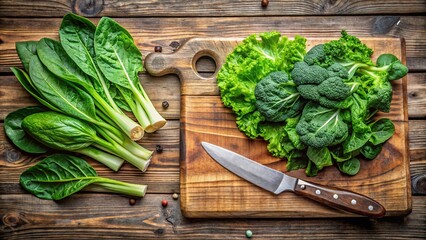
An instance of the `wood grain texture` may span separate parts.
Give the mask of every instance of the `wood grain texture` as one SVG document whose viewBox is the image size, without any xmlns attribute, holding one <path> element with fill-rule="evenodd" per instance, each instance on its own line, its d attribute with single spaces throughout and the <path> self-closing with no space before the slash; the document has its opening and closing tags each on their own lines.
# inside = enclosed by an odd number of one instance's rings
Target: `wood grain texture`
<svg viewBox="0 0 426 240">
<path fill-rule="evenodd" d="M 184 215 L 190 217 L 329 217 L 344 216 L 348 213 L 322 208 L 315 204 L 287 193 L 277 197 L 258 188 L 240 179 L 222 168 L 207 155 L 200 146 L 200 141 L 205 141 L 229 148 L 264 164 L 272 164 L 281 171 L 285 171 L 285 163 L 269 155 L 264 141 L 250 140 L 236 128 L 234 114 L 224 107 L 220 99 L 215 76 L 205 78 L 196 73 L 194 62 L 201 56 L 208 56 L 213 58 L 219 69 L 224 62 L 226 57 L 238 43 L 238 39 L 217 39 L 195 38 L 183 43 L 178 50 L 171 54 L 155 53 L 149 54 L 145 60 L 145 67 L 150 75 L 159 76 L 172 73 L 178 74 L 181 80 L 182 108 L 181 183 L 181 202 Z M 406 93 L 406 76 L 401 80 L 393 83 L 394 89 L 392 111 L 388 114 L 379 113 L 377 117 L 387 117 L 395 122 L 396 132 L 377 159 L 383 160 L 382 165 L 367 166 L 375 161 L 363 163 L 363 171 L 354 177 L 346 178 L 335 169 L 327 170 L 314 179 L 320 184 L 340 187 L 372 197 L 386 207 L 388 216 L 405 215 L 411 211 L 411 196 L 408 151 L 408 123 Z M 364 38 L 363 42 L 375 51 L 373 59 L 383 53 L 392 53 L 405 62 L 404 40 L 395 39 Z M 331 39 L 308 38 L 307 49 Z M 299 171 L 297 177 L 305 178 L 303 172 Z M 379 185 L 369 186 L 368 179 Z M 343 180 L 344 184 L 339 185 L 339 180 Z"/>
<path fill-rule="evenodd" d="M 245 239 L 245 230 L 250 229 L 253 233 L 253 239 L 303 239 L 307 236 L 315 236 L 315 239 L 345 239 L 352 237 L 359 239 L 422 239 L 426 233 L 426 225 L 424 224 L 426 203 L 424 197 L 418 196 L 413 197 L 413 213 L 405 218 L 388 218 L 377 220 L 339 219 L 266 219 L 188 219 L 182 216 L 178 201 L 172 200 L 171 194 L 148 194 L 142 199 L 138 199 L 135 205 L 129 206 L 128 198 L 117 195 L 95 194 L 76 194 L 69 198 L 56 202 L 38 199 L 28 194 L 9 194 L 0 196 L 0 238 L 9 239 L 114 239 Z M 161 199 L 166 199 L 169 203 L 167 208 L 161 207 Z"/>
<path fill-rule="evenodd" d="M 8 112 L 15 109 L 3 104 L 4 99 L 18 108 L 20 99 L 29 104 L 32 99 L 25 99 L 24 93 L 12 96 L 4 96 L 18 89 L 4 90 L 4 78 L 11 77 L 10 66 L 19 66 L 14 46 L 16 41 L 37 40 L 43 37 L 56 38 L 61 16 L 70 11 L 89 16 L 97 16 L 91 19 L 96 22 L 99 16 L 112 16 L 131 31 L 144 55 L 153 51 L 154 46 L 162 46 L 164 53 L 176 51 L 181 43 L 191 37 L 244 37 L 252 33 L 278 29 L 291 37 L 300 32 L 311 37 L 338 37 L 338 31 L 345 29 L 364 37 L 399 37 L 407 39 L 407 63 L 411 73 L 421 74 L 426 71 L 426 19 L 424 15 L 426 5 L 423 0 L 395 1 L 330 1 L 326 0 L 294 1 L 271 0 L 267 9 L 260 8 L 260 1 L 177 1 L 55 0 L 40 1 L 0 0 L 0 122 Z M 0 143 L 0 196 L 0 239 L 206 239 L 244 239 L 246 229 L 252 230 L 256 239 L 406 239 L 423 239 L 426 234 L 426 205 L 425 196 L 413 196 L 413 212 L 405 218 L 387 218 L 376 221 L 348 218 L 336 219 L 188 219 L 182 216 L 179 205 L 171 199 L 171 194 L 178 188 L 179 166 L 179 122 L 174 120 L 174 134 L 168 131 L 144 143 L 150 148 L 161 142 L 166 147 L 153 173 L 144 178 L 149 184 L 149 194 L 130 208 L 127 197 L 101 194 L 77 194 L 62 203 L 40 200 L 21 190 L 16 178 L 26 165 L 38 160 L 32 156 L 17 157 L 21 153 L 11 150 L 9 143 L 4 144 L 4 135 Z M 425 194 L 426 172 L 425 119 L 420 110 L 425 108 L 422 99 L 409 96 L 409 140 L 413 194 Z M 158 105 L 163 100 L 172 100 L 168 109 L 159 109 L 169 119 L 178 120 L 180 107 L 179 80 L 173 74 L 165 77 L 146 78 L 153 87 L 147 91 Z M 98 172 L 132 182 L 140 177 L 130 166 L 124 166 L 125 173 L 117 175 L 110 173 L 103 167 L 94 163 Z M 169 199 L 168 208 L 159 207 L 162 199 Z M 157 95 L 155 86 L 161 87 Z M 171 140 L 164 140 L 171 135 Z M 418 96 L 423 96 L 418 90 Z M 408 80 L 410 86 L 410 73 Z"/>
<path fill-rule="evenodd" d="M 424 2 L 420 0 L 398 1 L 393 1 L 385 2 L 377 0 L 371 1 L 341 1 L 311 0 L 302 2 L 293 0 L 292 1 L 278 0 L 270 1 L 267 8 L 263 8 L 260 1 L 245 0 L 233 1 L 222 0 L 216 1 L 175 1 L 171 0 L 161 1 L 138 1 L 134 0 L 126 1 L 98 0 L 90 1 L 78 0 L 68 1 L 64 0 L 34 1 L 30 2 L 23 0 L 14 1 L 12 0 L 3 0 L 0 9 L 4 16 L 13 17 L 59 17 L 71 11 L 86 16 L 140 17 L 145 16 L 152 16 L 156 17 L 167 16 L 250 16 L 287 15 L 348 15 L 371 14 L 390 14 L 421 13 L 426 12 L 426 8 Z"/>
<path fill-rule="evenodd" d="M 233 17 L 191 18 L 122 18 L 116 20 L 131 33 L 144 56 L 153 51 L 155 46 L 162 46 L 164 53 L 174 52 L 176 48 L 170 46 L 171 42 L 182 43 L 192 37 L 226 37 L 239 38 L 246 37 L 248 34 L 274 30 L 280 31 L 285 35 L 292 37 L 298 34 L 306 37 L 329 38 L 336 38 L 340 36 L 340 31 L 344 29 L 359 37 L 397 37 L 406 39 L 406 48 L 407 60 L 409 68 L 417 71 L 426 70 L 425 60 L 426 56 L 426 39 L 424 38 L 426 26 L 426 16 L 397 16 L 395 24 L 390 21 L 386 21 L 377 16 L 350 16 L 298 17 L 276 17 L 272 16 L 267 18 Z M 15 42 L 41 39 L 43 37 L 58 38 L 58 30 L 62 18 L 35 18 L 30 20 L 26 18 L 0 18 L 0 71 L 9 72 L 9 66 L 21 66 L 15 50 Z M 92 21 L 98 22 L 97 18 Z"/>
</svg>

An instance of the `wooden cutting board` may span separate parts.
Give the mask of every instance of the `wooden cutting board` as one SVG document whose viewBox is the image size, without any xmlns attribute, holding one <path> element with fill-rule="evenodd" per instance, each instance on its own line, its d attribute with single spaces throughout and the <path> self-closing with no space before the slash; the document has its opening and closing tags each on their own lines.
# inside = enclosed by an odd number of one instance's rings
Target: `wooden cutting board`
<svg viewBox="0 0 426 240">
<path fill-rule="evenodd" d="M 194 38 L 188 40 L 180 46 L 178 50 L 170 54 L 150 53 L 145 60 L 145 68 L 151 75 L 160 76 L 167 74 L 177 74 L 181 81 L 181 133 L 180 176 L 181 209 L 186 217 L 202 218 L 209 217 L 271 217 L 298 218 L 349 217 L 354 215 L 315 203 L 289 192 L 283 193 L 277 196 L 249 183 L 228 171 L 212 160 L 200 145 L 203 140 L 229 149 L 275 169 L 285 172 L 286 161 L 271 156 L 266 149 L 266 143 L 262 140 L 251 140 L 237 129 L 233 112 L 222 104 L 216 82 L 215 76 L 226 57 L 242 39 L 232 39 L 226 38 L 208 39 Z M 399 216 L 408 214 L 411 210 L 411 196 L 407 139 L 408 128 L 406 88 L 406 78 L 392 82 L 394 91 L 391 112 L 379 116 L 391 118 L 395 125 L 395 134 L 385 145 L 380 155 L 373 161 L 361 161 L 361 171 L 355 176 L 344 176 L 334 167 L 330 167 L 320 173 L 315 177 L 306 177 L 304 170 L 292 171 L 287 174 L 306 180 L 325 185 L 346 189 L 366 195 L 380 202 L 387 209 L 387 216 Z M 389 38 L 370 38 L 361 40 L 375 51 L 374 59 L 382 53 L 392 53 L 405 63 L 405 45 L 403 39 Z M 199 58 L 206 56 L 213 58 L 217 67 L 215 74 L 210 77 L 202 77 L 196 70 L 196 63 Z M 308 49 L 317 44 L 331 39 L 308 39 Z"/>
</svg>

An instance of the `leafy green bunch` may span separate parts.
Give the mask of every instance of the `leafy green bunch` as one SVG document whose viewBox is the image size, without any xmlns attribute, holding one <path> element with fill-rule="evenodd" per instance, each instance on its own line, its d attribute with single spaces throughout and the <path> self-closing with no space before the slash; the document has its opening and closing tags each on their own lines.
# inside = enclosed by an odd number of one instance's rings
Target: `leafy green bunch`
<svg viewBox="0 0 426 240">
<path fill-rule="evenodd" d="M 359 156 L 372 160 L 380 153 L 382 146 L 394 133 L 394 124 L 387 118 L 372 120 L 377 111 L 389 112 L 392 98 L 392 86 L 390 82 L 406 75 L 408 70 L 396 57 L 390 54 L 382 54 L 374 64 L 371 58 L 373 51 L 357 38 L 343 31 L 340 39 L 317 45 L 305 52 L 305 39 L 297 37 L 293 40 L 289 40 L 275 32 L 260 34 L 260 39 L 253 35 L 249 37 L 230 54 L 218 75 L 218 83 L 224 104 L 234 110 L 237 116 L 237 125 L 241 131 L 251 138 L 261 137 L 268 141 L 268 149 L 272 155 L 287 159 L 287 170 L 294 170 L 304 168 L 308 176 L 315 176 L 322 168 L 335 164 L 344 174 L 355 175 L 360 169 Z M 274 61 L 261 53 L 270 52 L 272 47 L 279 61 Z M 285 39 L 280 46 L 278 39 Z M 258 50 L 261 45 L 266 50 Z M 254 66 L 246 68 L 247 63 Z M 276 45 L 283 49 L 278 50 Z"/>
<path fill-rule="evenodd" d="M 141 54 L 129 32 L 109 17 L 102 17 L 97 26 L 85 18 L 71 13 L 64 16 L 59 31 L 60 41 L 44 38 L 38 41 L 16 42 L 16 49 L 24 69 L 16 68 L 11 69 L 22 86 L 44 106 L 24 108 L 10 114 L 5 118 L 5 132 L 16 146 L 29 153 L 43 153 L 51 149 L 75 152 L 86 155 L 104 164 L 116 172 L 125 160 L 143 171 L 148 168 L 152 152 L 135 142 L 143 137 L 144 132 L 152 132 L 164 126 L 166 121 L 156 110 L 140 83 L 138 75 L 143 69 Z M 131 112 L 139 122 L 130 118 L 127 112 Z"/>
</svg>

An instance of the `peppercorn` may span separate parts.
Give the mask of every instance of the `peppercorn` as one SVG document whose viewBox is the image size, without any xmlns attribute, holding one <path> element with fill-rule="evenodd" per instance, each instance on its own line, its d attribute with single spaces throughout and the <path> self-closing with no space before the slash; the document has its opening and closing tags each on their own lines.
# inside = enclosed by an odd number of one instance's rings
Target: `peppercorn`
<svg viewBox="0 0 426 240">
<path fill-rule="evenodd" d="M 162 50 L 162 47 L 160 46 L 155 46 L 154 49 L 155 52 L 160 52 L 161 54 Z"/>
<path fill-rule="evenodd" d="M 269 0 L 261 0 L 261 6 L 265 8 L 266 7 L 268 6 L 269 2 Z"/>
<path fill-rule="evenodd" d="M 168 101 L 163 101 L 162 104 L 163 109 L 164 108 L 168 108 L 169 106 L 169 105 Z"/>
<path fill-rule="evenodd" d="M 135 205 L 136 201 L 134 198 L 130 198 L 129 201 L 130 206 L 131 205 Z"/>
<path fill-rule="evenodd" d="M 160 145 L 156 145 L 156 151 L 157 153 L 161 153 L 163 151 L 163 147 Z"/>
<path fill-rule="evenodd" d="M 164 199 L 164 201 L 163 199 L 161 203 L 163 207 L 167 207 L 168 203 L 168 201 Z"/>
<path fill-rule="evenodd" d="M 178 199 L 178 194 L 177 193 L 173 193 L 172 197 L 175 201 L 176 200 Z"/>
<path fill-rule="evenodd" d="M 246 233 L 246 237 L 248 238 L 252 238 L 253 234 L 251 230 L 247 230 Z"/>
</svg>

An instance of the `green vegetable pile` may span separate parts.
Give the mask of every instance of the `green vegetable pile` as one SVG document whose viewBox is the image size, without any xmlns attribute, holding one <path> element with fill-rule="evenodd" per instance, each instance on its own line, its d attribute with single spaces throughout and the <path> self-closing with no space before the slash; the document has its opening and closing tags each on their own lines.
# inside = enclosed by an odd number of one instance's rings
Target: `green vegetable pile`
<svg viewBox="0 0 426 240">
<path fill-rule="evenodd" d="M 109 17 L 102 17 L 97 26 L 85 18 L 71 13 L 64 16 L 59 31 L 60 42 L 46 37 L 36 41 L 16 42 L 16 50 L 25 69 L 11 68 L 16 77 L 23 87 L 43 105 L 23 108 L 9 114 L 5 119 L 5 131 L 10 140 L 20 149 L 29 153 L 46 153 L 51 149 L 72 152 L 89 156 L 117 172 L 125 160 L 142 171 L 147 170 L 153 152 L 135 142 L 143 137 L 144 132 L 151 133 L 165 125 L 166 121 L 156 110 L 140 83 L 138 75 L 143 69 L 142 56 L 129 32 Z M 145 193 L 146 186 L 136 188 L 132 185 L 97 177 L 95 171 L 80 159 L 67 155 L 52 155 L 24 173 L 21 177 L 21 183 L 28 191 L 43 191 L 42 198 L 57 199 L 92 183 L 101 188 L 132 195 L 141 195 Z M 47 192 L 53 190 L 53 184 L 59 193 Z M 138 122 L 131 119 L 129 115 L 134 115 Z M 54 184 L 65 185 L 60 187 Z"/>
<path fill-rule="evenodd" d="M 380 54 L 375 64 L 371 58 L 373 51 L 360 41 L 357 37 L 349 35 L 346 31 L 342 31 L 342 36 L 338 39 L 314 46 L 306 53 L 306 39 L 297 35 L 292 41 L 278 32 L 268 32 L 249 36 L 229 54 L 218 74 L 217 79 L 223 104 L 235 111 L 237 127 L 249 137 L 254 139 L 260 137 L 268 141 L 268 150 L 274 156 L 287 159 L 287 170 L 306 169 L 306 176 L 316 176 L 324 167 L 336 165 L 341 172 L 350 175 L 356 175 L 360 169 L 360 158 L 373 159 L 380 153 L 382 146 L 393 134 L 395 129 L 392 121 L 386 118 L 378 119 L 372 118 L 377 111 L 389 112 L 392 98 L 392 88 L 391 81 L 404 77 L 408 71 L 398 58 L 390 54 Z"/>
</svg>

